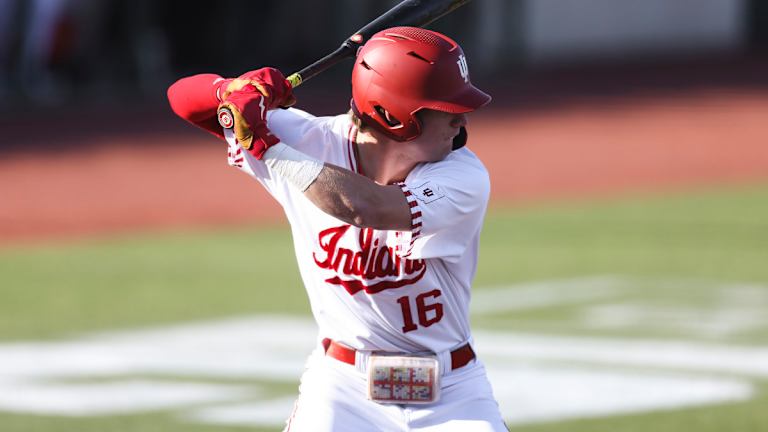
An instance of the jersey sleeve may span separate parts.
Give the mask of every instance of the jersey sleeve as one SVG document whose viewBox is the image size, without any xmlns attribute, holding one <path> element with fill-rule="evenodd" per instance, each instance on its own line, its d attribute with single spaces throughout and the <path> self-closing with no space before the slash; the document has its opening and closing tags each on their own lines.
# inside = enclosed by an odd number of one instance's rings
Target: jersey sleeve
<svg viewBox="0 0 768 432">
<path fill-rule="evenodd" d="M 335 150 L 328 144 L 334 142 L 333 118 L 325 117 L 316 117 L 297 108 L 271 110 L 267 115 L 267 125 L 271 132 L 285 144 L 302 152 L 323 161 L 333 161 L 332 154 Z M 261 183 L 267 190 L 274 197 L 282 204 L 291 192 L 290 186 L 280 177 L 273 174 L 263 161 L 257 159 L 238 144 L 231 130 L 225 130 L 224 134 L 228 144 L 228 163 L 244 172 Z"/>
<path fill-rule="evenodd" d="M 332 148 L 333 144 L 341 141 L 341 137 L 334 136 L 343 133 L 336 125 L 336 117 L 318 117 L 296 108 L 278 109 L 270 111 L 267 116 L 267 125 L 271 132 L 287 145 L 305 154 L 323 161 L 332 161 L 332 155 L 336 149 Z"/>
<path fill-rule="evenodd" d="M 403 234 L 398 250 L 402 257 L 413 259 L 442 258 L 450 262 L 457 260 L 463 255 L 470 242 L 474 239 L 481 229 L 490 193 L 490 182 L 487 171 L 468 149 L 461 149 L 464 156 L 432 164 L 428 164 L 415 175 L 411 175 L 400 185 L 410 206 L 412 222 L 410 231 Z"/>
</svg>

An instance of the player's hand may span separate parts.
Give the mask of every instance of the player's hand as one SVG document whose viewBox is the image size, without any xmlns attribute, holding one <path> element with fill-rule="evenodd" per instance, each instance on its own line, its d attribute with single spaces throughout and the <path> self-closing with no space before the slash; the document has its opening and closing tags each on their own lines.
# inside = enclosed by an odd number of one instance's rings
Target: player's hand
<svg viewBox="0 0 768 432">
<path fill-rule="evenodd" d="M 225 89 L 220 93 L 221 100 L 226 101 L 233 93 L 240 92 L 258 92 L 263 95 L 265 106 L 268 110 L 274 109 L 279 107 L 286 108 L 295 104 L 296 100 L 292 92 L 292 87 L 280 71 L 271 67 L 267 67 L 247 72 L 229 83 Z"/>
<path fill-rule="evenodd" d="M 264 97 L 260 92 L 243 89 L 243 90 L 231 93 L 219 106 L 228 108 L 232 114 L 234 136 L 243 148 L 248 151 L 258 159 L 262 158 L 265 151 L 270 147 L 278 143 L 279 139 L 271 134 L 266 124 L 267 105 Z"/>
</svg>

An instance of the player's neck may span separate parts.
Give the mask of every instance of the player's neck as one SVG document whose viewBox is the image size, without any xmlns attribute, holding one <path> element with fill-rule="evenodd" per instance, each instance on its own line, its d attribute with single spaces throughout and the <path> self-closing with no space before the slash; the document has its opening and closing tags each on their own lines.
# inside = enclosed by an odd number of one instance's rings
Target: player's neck
<svg viewBox="0 0 768 432">
<path fill-rule="evenodd" d="M 390 184 L 403 181 L 417 163 L 407 156 L 404 151 L 404 147 L 401 143 L 373 134 L 361 131 L 357 136 L 356 141 L 359 157 L 359 163 L 363 174 L 380 184 Z"/>
</svg>

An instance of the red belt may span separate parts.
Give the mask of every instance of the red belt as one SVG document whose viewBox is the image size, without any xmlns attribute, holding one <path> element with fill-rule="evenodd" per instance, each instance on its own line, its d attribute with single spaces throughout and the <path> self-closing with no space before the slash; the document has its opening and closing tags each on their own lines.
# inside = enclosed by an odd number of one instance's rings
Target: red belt
<svg viewBox="0 0 768 432">
<path fill-rule="evenodd" d="M 343 362 L 355 366 L 356 350 L 345 346 L 326 338 L 322 341 L 325 349 L 326 355 Z M 450 353 L 451 359 L 451 369 L 454 370 L 462 367 L 466 365 L 475 358 L 475 354 L 469 343 L 460 347 Z"/>
</svg>

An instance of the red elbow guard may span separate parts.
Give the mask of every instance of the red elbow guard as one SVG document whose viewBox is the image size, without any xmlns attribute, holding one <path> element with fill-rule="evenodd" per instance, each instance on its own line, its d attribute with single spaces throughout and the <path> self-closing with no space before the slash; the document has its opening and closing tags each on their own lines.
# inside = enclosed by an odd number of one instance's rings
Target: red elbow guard
<svg viewBox="0 0 768 432">
<path fill-rule="evenodd" d="M 168 88 L 167 95 L 172 110 L 179 116 L 189 122 L 210 132 L 219 137 L 223 138 L 223 131 L 216 118 L 216 111 L 220 102 L 218 95 L 220 86 L 228 84 L 231 80 L 215 74 L 200 74 L 180 79 Z"/>
</svg>

